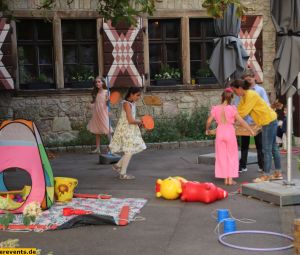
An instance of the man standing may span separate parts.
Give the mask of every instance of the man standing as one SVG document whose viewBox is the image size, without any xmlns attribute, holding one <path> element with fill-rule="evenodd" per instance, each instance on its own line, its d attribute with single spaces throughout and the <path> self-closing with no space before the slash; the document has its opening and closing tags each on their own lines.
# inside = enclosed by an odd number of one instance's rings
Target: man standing
<svg viewBox="0 0 300 255">
<path fill-rule="evenodd" d="M 242 78 L 247 81 L 251 84 L 250 88 L 258 93 L 269 106 L 271 104 L 270 103 L 266 92 L 264 88 L 256 84 L 255 76 L 255 72 L 251 69 L 248 69 L 243 73 Z M 239 164 L 239 173 L 247 171 L 247 161 L 250 138 L 249 136 L 241 136 L 241 156 Z M 257 152 L 258 167 L 259 166 L 258 172 L 263 172 L 263 168 L 264 164 L 263 160 L 262 139 L 262 133 L 258 133 L 254 138 Z M 249 115 L 244 118 L 249 125 L 254 123 L 251 117 Z M 234 102 L 234 103 L 237 107 L 238 103 L 239 105 L 240 97 L 235 97 Z"/>
</svg>

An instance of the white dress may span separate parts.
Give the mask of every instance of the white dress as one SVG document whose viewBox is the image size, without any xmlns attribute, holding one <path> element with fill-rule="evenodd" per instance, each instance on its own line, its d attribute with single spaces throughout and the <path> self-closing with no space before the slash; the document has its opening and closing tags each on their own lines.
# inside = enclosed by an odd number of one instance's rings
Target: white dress
<svg viewBox="0 0 300 255">
<path fill-rule="evenodd" d="M 135 154 L 142 151 L 146 149 L 146 146 L 142 138 L 140 130 L 137 124 L 129 124 L 127 118 L 126 113 L 123 106 L 124 102 L 126 102 L 130 103 L 133 118 L 137 117 L 136 116 L 136 107 L 135 103 L 132 103 L 127 101 L 123 101 L 122 106 L 121 115 L 116 127 L 113 137 L 109 146 L 110 149 L 112 153 L 121 152 Z"/>
</svg>

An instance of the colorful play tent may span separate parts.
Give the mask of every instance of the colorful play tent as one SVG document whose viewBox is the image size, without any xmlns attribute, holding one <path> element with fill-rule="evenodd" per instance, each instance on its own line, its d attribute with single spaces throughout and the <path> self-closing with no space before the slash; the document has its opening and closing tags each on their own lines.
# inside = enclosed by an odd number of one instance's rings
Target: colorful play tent
<svg viewBox="0 0 300 255">
<path fill-rule="evenodd" d="M 54 203 L 54 182 L 52 169 L 39 133 L 35 124 L 31 121 L 20 119 L 10 121 L 4 121 L 0 126 L 0 194 L 10 193 L 5 184 L 5 180 L 4 175 L 6 170 L 13 168 L 17 168 L 25 171 L 31 176 L 31 185 L 27 194 L 23 195 L 24 201 L 17 203 L 15 201 L 11 201 L 13 205 L 9 210 L 14 213 L 21 213 L 26 205 L 34 201 L 40 202 L 43 210 L 48 208 Z M 28 190 L 25 185 L 23 191 Z M 4 212 L 0 210 L 0 214 Z"/>
</svg>

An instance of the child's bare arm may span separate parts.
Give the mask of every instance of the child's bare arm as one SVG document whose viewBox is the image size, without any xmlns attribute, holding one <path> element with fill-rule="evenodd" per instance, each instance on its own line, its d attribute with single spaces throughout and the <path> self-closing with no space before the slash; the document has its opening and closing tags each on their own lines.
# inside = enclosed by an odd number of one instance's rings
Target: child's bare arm
<svg viewBox="0 0 300 255">
<path fill-rule="evenodd" d="M 213 120 L 213 116 L 210 115 L 207 120 L 206 125 L 206 135 L 209 135 L 209 129 Z"/>
<path fill-rule="evenodd" d="M 255 134 L 253 130 L 252 129 L 244 119 L 237 113 L 235 116 L 235 119 L 245 128 L 251 133 L 251 136 L 255 136 Z"/>
<path fill-rule="evenodd" d="M 131 124 L 140 125 L 141 123 L 141 121 L 137 120 L 134 119 L 132 115 L 132 112 L 130 104 L 128 102 L 124 102 L 123 107 L 126 113 L 126 116 L 129 124 Z"/>
</svg>

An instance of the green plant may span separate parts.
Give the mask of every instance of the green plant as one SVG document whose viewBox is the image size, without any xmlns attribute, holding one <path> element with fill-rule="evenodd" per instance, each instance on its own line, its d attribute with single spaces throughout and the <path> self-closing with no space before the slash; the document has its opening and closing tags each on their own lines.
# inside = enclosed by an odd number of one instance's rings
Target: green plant
<svg viewBox="0 0 300 255">
<path fill-rule="evenodd" d="M 48 78 L 44 73 L 43 75 L 42 73 L 38 75 L 36 79 L 36 81 L 41 82 L 48 82 Z"/>
<path fill-rule="evenodd" d="M 205 78 L 209 77 L 213 77 L 213 74 L 210 69 L 206 68 L 201 68 L 203 69 L 198 69 L 196 72 L 196 77 L 205 77 Z"/>
<path fill-rule="evenodd" d="M 193 140 L 197 140 L 208 139 L 205 135 L 205 125 L 208 114 L 208 107 L 196 107 L 190 114 L 186 113 L 180 113 L 172 118 L 168 118 L 155 120 L 155 128 L 150 132 L 143 132 L 143 139 L 147 142 L 165 142 L 176 141 Z"/>
<path fill-rule="evenodd" d="M 224 14 L 226 11 L 228 6 L 232 4 L 236 6 L 236 13 L 237 17 L 240 17 L 244 15 L 250 9 L 240 2 L 242 1 L 240 0 L 205 0 L 202 5 L 202 7 L 206 8 L 207 12 L 208 15 L 214 18 L 223 18 Z"/>
<path fill-rule="evenodd" d="M 161 68 L 160 72 L 157 74 L 155 74 L 154 78 L 155 80 L 162 79 L 180 79 L 181 75 L 180 70 L 176 68 L 173 68 L 168 65 L 163 65 Z"/>
<path fill-rule="evenodd" d="M 155 9 L 155 0 L 95 0 L 97 8 L 98 13 L 107 20 L 112 20 L 113 25 L 123 21 L 130 24 L 136 25 L 137 21 L 136 17 L 141 16 L 144 12 L 152 16 Z M 57 0 L 42 0 L 38 6 L 38 8 L 46 11 L 48 10 L 50 11 L 57 7 Z M 65 0 L 66 4 L 71 7 L 75 0 Z"/>
<path fill-rule="evenodd" d="M 74 81 L 80 82 L 92 80 L 94 79 L 94 73 L 86 66 L 80 65 L 75 65 L 71 71 L 71 80 Z"/>
</svg>

